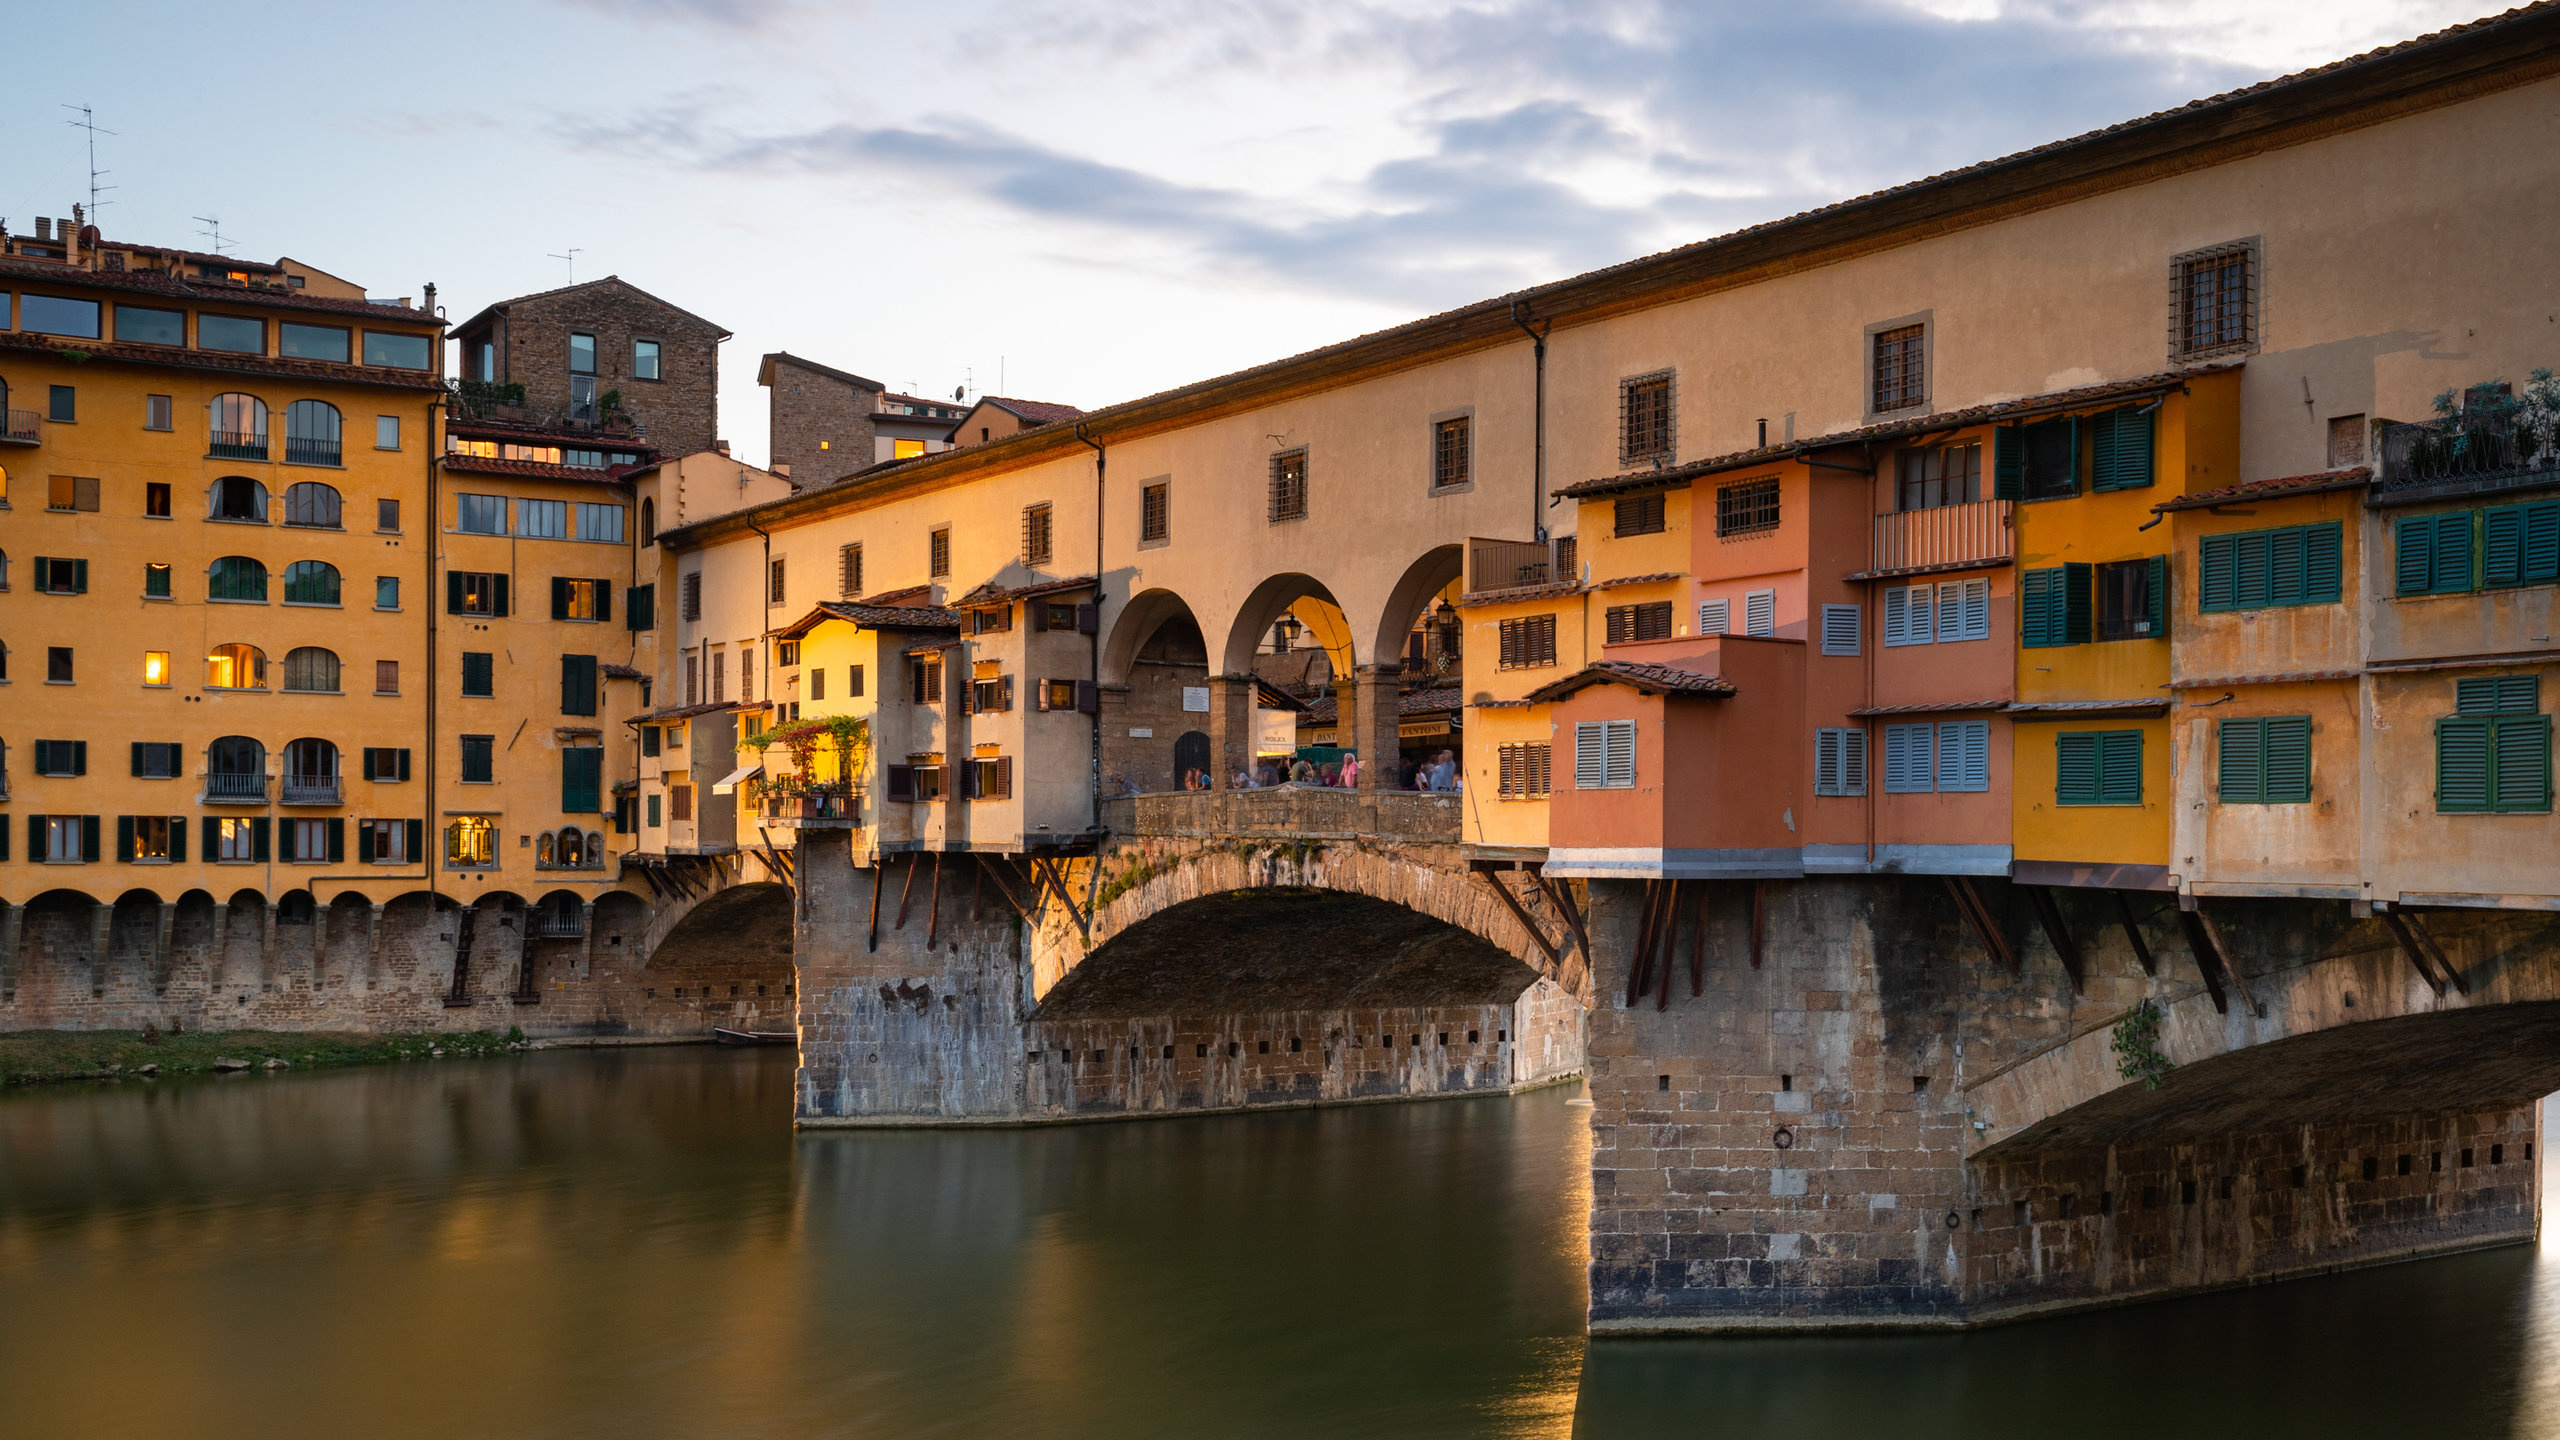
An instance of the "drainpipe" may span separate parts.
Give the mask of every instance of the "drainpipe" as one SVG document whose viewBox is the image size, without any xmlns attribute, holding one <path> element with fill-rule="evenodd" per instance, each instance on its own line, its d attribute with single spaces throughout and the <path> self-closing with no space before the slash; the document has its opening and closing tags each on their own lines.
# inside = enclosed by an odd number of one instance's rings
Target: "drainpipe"
<svg viewBox="0 0 2560 1440">
<path fill-rule="evenodd" d="M 1107 456 L 1104 446 L 1090 437 L 1088 424 L 1078 421 L 1075 431 L 1076 438 L 1094 451 L 1096 458 L 1095 483 L 1095 568 L 1097 621 L 1089 655 L 1090 680 L 1094 688 L 1096 708 L 1092 723 L 1089 768 L 1089 785 L 1092 798 L 1091 825 L 1100 829 L 1102 723 L 1100 713 L 1099 664 L 1101 607 L 1104 599 L 1104 505 Z"/>
<path fill-rule="evenodd" d="M 424 540 L 425 593 L 421 598 L 425 632 L 425 701 L 422 753 L 425 757 L 425 809 L 421 831 L 422 855 L 413 858 L 423 865 L 431 928 L 436 917 L 439 869 L 432 852 L 441 847 L 437 805 L 439 763 L 436 741 L 440 687 L 439 654 L 440 613 L 435 606 L 442 598 L 438 584 L 441 543 L 440 506 L 440 454 L 437 418 L 447 401 L 441 391 L 425 405 L 425 433 L 421 446 L 425 452 L 426 512 L 421 521 Z M 437 346 L 440 367 L 442 345 Z"/>
<path fill-rule="evenodd" d="M 1552 320 L 1548 321 L 1544 329 L 1533 328 L 1526 319 L 1527 302 L 1515 300 L 1509 314 L 1514 324 L 1532 339 L 1534 363 L 1533 438 L 1533 484 L 1532 539 L 1542 543 L 1548 538 L 1543 516 L 1545 507 L 1543 488 L 1545 366 L 1547 350 L 1547 335 L 1552 329 Z"/>
</svg>

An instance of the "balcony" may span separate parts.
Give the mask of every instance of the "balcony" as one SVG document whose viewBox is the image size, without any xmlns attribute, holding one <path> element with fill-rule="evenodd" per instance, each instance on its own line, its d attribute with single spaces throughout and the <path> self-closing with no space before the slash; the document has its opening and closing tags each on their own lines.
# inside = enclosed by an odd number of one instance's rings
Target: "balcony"
<svg viewBox="0 0 2560 1440">
<path fill-rule="evenodd" d="M 535 913 L 529 927 L 532 937 L 542 939 L 577 939 L 585 935 L 583 911 L 562 912 L 546 909 Z"/>
<path fill-rule="evenodd" d="M 859 798 L 848 784 L 836 782 L 809 787 L 804 793 L 788 794 L 766 793 L 762 798 L 762 815 L 767 823 L 825 826 L 851 826 L 859 823 L 860 811 Z"/>
<path fill-rule="evenodd" d="M 266 804 L 269 793 L 269 780 L 264 774 L 242 774 L 215 772 L 204 775 L 205 789 L 200 803 L 215 804 Z"/>
<path fill-rule="evenodd" d="M 342 453 L 339 441 L 287 437 L 284 457 L 288 463 L 306 465 L 339 466 Z"/>
<path fill-rule="evenodd" d="M 2423 422 L 2386 424 L 2382 427 L 2380 480 L 2373 495 L 2377 503 L 2398 504 L 2560 485 L 2560 416 L 2533 404 L 2475 389 L 2459 412 Z"/>
<path fill-rule="evenodd" d="M 264 433 L 216 431 L 211 432 L 209 451 L 210 458 L 262 461 L 268 459 L 268 441 Z"/>
<path fill-rule="evenodd" d="M 1497 591 L 1577 579 L 1572 537 L 1544 543 L 1474 539 L 1469 541 L 1464 589 L 1468 592 Z"/>
<path fill-rule="evenodd" d="M 340 777 L 333 775 L 293 775 L 285 778 L 281 804 L 292 806 L 332 806 L 340 804 L 342 792 Z"/>
<path fill-rule="evenodd" d="M 0 425 L 0 444 L 19 445 L 36 445 L 42 442 L 42 417 L 34 410 L 8 409 L 0 413 L 4 420 Z"/>
<path fill-rule="evenodd" d="M 2014 558 L 2011 500 L 1991 500 L 1876 515 L 1872 573 L 1914 572 L 2002 563 Z"/>
</svg>

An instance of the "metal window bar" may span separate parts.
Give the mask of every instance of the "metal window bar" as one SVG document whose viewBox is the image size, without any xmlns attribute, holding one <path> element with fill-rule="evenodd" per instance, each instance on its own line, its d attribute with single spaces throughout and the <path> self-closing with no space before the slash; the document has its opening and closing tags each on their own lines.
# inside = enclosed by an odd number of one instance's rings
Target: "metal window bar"
<svg viewBox="0 0 2560 1440">
<path fill-rule="evenodd" d="M 1771 477 L 1720 487 L 1716 497 L 1716 521 L 1718 538 L 1725 539 L 1756 534 L 1776 529 L 1780 523 L 1780 481 Z"/>
<path fill-rule="evenodd" d="M 2258 332 L 2259 269 L 2256 240 L 2252 239 L 2179 255 L 2172 260 L 2169 339 L 2171 356 L 2185 360 L 2252 349 Z"/>
<path fill-rule="evenodd" d="M 1626 466 L 1657 459 L 1668 463 L 1674 452 L 1674 371 L 1665 371 L 1626 379 L 1621 381 L 1621 465 Z"/>
<path fill-rule="evenodd" d="M 1440 489 L 1465 484 L 1471 479 L 1471 422 L 1466 416 L 1441 421 L 1435 426 L 1434 445 L 1434 489 Z"/>
<path fill-rule="evenodd" d="M 1910 408 L 1926 402 L 1925 325 L 1911 325 L 1877 333 L 1873 339 L 1873 411 L 1880 413 Z"/>
<path fill-rule="evenodd" d="M 1273 522 L 1302 519 L 1308 515 L 1308 456 L 1304 448 L 1275 454 L 1271 460 L 1268 518 Z"/>
</svg>

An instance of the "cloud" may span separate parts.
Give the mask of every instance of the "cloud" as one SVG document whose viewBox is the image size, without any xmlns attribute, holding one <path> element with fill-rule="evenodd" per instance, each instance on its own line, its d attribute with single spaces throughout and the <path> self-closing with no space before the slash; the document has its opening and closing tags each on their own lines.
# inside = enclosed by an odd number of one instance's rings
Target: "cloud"
<svg viewBox="0 0 2560 1440">
<path fill-rule="evenodd" d="M 642 22 L 672 22 L 751 31 L 774 26 L 803 8 L 792 0 L 558 0 L 569 7 L 598 13 L 612 20 Z"/>
</svg>

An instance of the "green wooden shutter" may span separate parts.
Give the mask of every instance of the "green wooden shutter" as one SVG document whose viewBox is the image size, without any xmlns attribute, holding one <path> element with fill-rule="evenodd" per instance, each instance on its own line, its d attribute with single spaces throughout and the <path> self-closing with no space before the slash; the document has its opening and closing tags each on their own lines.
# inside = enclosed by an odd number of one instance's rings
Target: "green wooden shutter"
<svg viewBox="0 0 2560 1440">
<path fill-rule="evenodd" d="M 2304 527 L 2303 558 L 2303 603 L 2337 603 L 2342 597 L 2342 527 L 2336 521 Z"/>
<path fill-rule="evenodd" d="M 554 621 L 567 619 L 570 605 L 568 593 L 570 583 L 567 579 L 555 576 L 551 578 L 551 617 Z"/>
<path fill-rule="evenodd" d="M 2306 803 L 2310 798 L 2311 776 L 2311 723 L 2308 716 L 2273 717 L 2264 721 L 2264 762 L 2261 797 L 2268 803 Z"/>
<path fill-rule="evenodd" d="M 2127 407 L 2101 414 L 2094 419 L 2092 473 L 2095 492 L 2148 487 L 2153 483 L 2155 415 Z"/>
<path fill-rule="evenodd" d="M 2142 733 L 2138 731 L 2106 732 L 2099 736 L 2100 746 L 2099 804 L 2139 804 L 2142 796 Z"/>
<path fill-rule="evenodd" d="M 2150 558 L 2148 562 L 2147 586 L 2149 638 L 2159 639 L 2168 637 L 2171 608 L 2169 601 L 2169 558 L 2164 555 Z"/>
<path fill-rule="evenodd" d="M 73 559 L 73 594 L 85 594 L 88 590 L 88 562 L 85 558 Z"/>
<path fill-rule="evenodd" d="M 2288 606 L 2304 603 L 2304 536 L 2297 527 L 2264 532 L 2267 557 L 2264 604 Z"/>
<path fill-rule="evenodd" d="M 593 581 L 596 607 L 595 619 L 601 623 L 609 623 L 612 618 L 612 585 L 609 580 L 600 579 Z"/>
<path fill-rule="evenodd" d="M 27 817 L 28 857 L 29 863 L 42 863 L 47 857 L 46 838 L 45 834 L 47 817 L 41 814 L 31 814 Z"/>
<path fill-rule="evenodd" d="M 563 655 L 561 659 L 561 714 L 591 716 L 597 713 L 598 658 L 588 655 Z"/>
<path fill-rule="evenodd" d="M 92 815 L 82 817 L 82 859 L 88 863 L 97 863 L 101 857 L 101 828 L 100 817 Z"/>
<path fill-rule="evenodd" d="M 116 860 L 120 863 L 131 863 L 135 856 L 136 834 L 136 816 L 125 815 L 117 817 Z"/>
<path fill-rule="evenodd" d="M 2492 808 L 2501 812 L 2545 812 L 2551 808 L 2551 717 L 2542 715 L 2506 715 L 2490 720 Z"/>
<path fill-rule="evenodd" d="M 368 821 L 360 821 L 357 829 L 358 851 L 358 862 L 368 864 L 373 862 L 375 858 L 373 825 Z"/>
<path fill-rule="evenodd" d="M 510 615 L 509 599 L 510 577 L 502 573 L 489 576 L 493 594 L 493 615 L 498 618 L 506 618 Z"/>
<path fill-rule="evenodd" d="M 416 819 L 404 821 L 405 847 L 405 863 L 422 863 L 424 859 L 423 848 L 424 821 Z"/>
<path fill-rule="evenodd" d="M 2560 502 L 2544 502 L 2526 508 L 2521 564 L 2521 581 L 2528 584 L 2560 582 Z"/>
<path fill-rule="evenodd" d="M 2511 586 L 2521 583 L 2522 555 L 2525 526 L 2525 507 L 2498 507 L 2483 511 L 2481 523 L 2483 584 L 2487 586 Z"/>
<path fill-rule="evenodd" d="M 2490 807 L 2490 734 L 2492 721 L 2485 717 L 2449 716 L 2437 720 L 2437 758 L 2436 807 L 2439 812 L 2454 813 L 2486 812 Z"/>
<path fill-rule="evenodd" d="M 1994 432 L 1994 494 L 1997 499 L 2016 501 L 2023 499 L 2024 456 L 2019 427 L 2011 425 L 1997 428 Z"/>
<path fill-rule="evenodd" d="M 463 612 L 464 604 L 464 575 L 460 572 L 447 572 L 448 614 L 459 614 Z"/>
<path fill-rule="evenodd" d="M 654 585 L 632 586 L 625 595 L 626 624 L 634 632 L 654 630 Z"/>
<path fill-rule="evenodd" d="M 206 862 L 211 862 L 217 859 L 219 855 L 220 820 L 216 817 L 208 816 L 202 818 L 201 854 Z"/>
<path fill-rule="evenodd" d="M 2087 805 L 2099 803 L 2099 735 L 2089 732 L 2058 733 L 2056 739 L 2057 767 L 2056 800 L 2060 805 Z"/>
<path fill-rule="evenodd" d="M 2434 534 L 2431 593 L 2461 593 L 2474 588 L 2474 512 L 2464 511 L 2438 516 Z"/>
<path fill-rule="evenodd" d="M 272 839 L 273 827 L 270 817 L 255 817 L 252 822 L 252 860 L 261 863 L 270 862 L 272 857 Z"/>
<path fill-rule="evenodd" d="M 2094 633 L 2094 565 L 2071 561 L 2062 567 L 2065 592 L 2063 604 L 2064 633 L 2061 642 L 2067 644 L 2090 643 Z"/>
<path fill-rule="evenodd" d="M 2265 721 L 2254 718 L 2235 718 L 2222 720 L 2218 726 L 2217 798 L 2223 803 L 2255 803 L 2264 800 Z"/>
<path fill-rule="evenodd" d="M 2533 675 L 2505 675 L 2457 680 L 2456 713 L 2465 715 L 2532 714 L 2538 711 L 2538 677 Z"/>
<path fill-rule="evenodd" d="M 2199 575 L 2199 610 L 2208 613 L 2237 610 L 2237 536 L 2227 535 L 2207 535 L 2200 540 L 2198 555 Z"/>
<path fill-rule="evenodd" d="M 2023 647 L 2041 647 L 2058 643 L 2047 634 L 2058 629 L 2051 618 L 2056 612 L 2059 598 L 2060 574 L 2058 570 L 2040 569 L 2023 572 L 2019 584 L 2020 642 Z"/>
<path fill-rule="evenodd" d="M 170 859 L 174 862 L 184 863 L 188 857 L 187 820 L 185 816 L 169 816 L 168 821 L 169 829 Z"/>
<path fill-rule="evenodd" d="M 85 776 L 87 772 L 86 753 L 88 741 L 84 740 L 68 742 L 71 747 L 71 773 L 76 776 Z"/>
<path fill-rule="evenodd" d="M 327 823 L 328 861 L 334 864 L 343 864 L 345 859 L 345 821 L 343 817 L 329 817 Z"/>
<path fill-rule="evenodd" d="M 575 814 L 600 812 L 601 747 L 585 747 L 563 751 L 562 811 Z"/>
<path fill-rule="evenodd" d="M 2242 610 L 2261 608 L 2268 604 L 2270 591 L 2271 553 L 2268 533 L 2262 531 L 2233 536 L 2235 565 L 2232 608 Z"/>
</svg>

